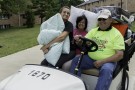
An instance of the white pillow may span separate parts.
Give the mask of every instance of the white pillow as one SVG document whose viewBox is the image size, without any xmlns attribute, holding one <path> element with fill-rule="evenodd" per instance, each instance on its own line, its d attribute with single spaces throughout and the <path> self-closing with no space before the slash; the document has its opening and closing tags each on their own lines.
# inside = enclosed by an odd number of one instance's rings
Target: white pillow
<svg viewBox="0 0 135 90">
<path fill-rule="evenodd" d="M 45 30 L 41 30 L 37 38 L 38 43 L 41 45 L 46 45 L 47 44 L 60 35 L 61 31 L 51 30 L 43 29 Z"/>
<path fill-rule="evenodd" d="M 60 56 L 62 52 L 62 48 L 63 42 L 59 43 L 55 43 L 52 45 L 52 49 L 51 47 L 48 53 L 44 55 L 47 61 L 54 66 L 55 66 L 60 57 Z"/>
<path fill-rule="evenodd" d="M 70 50 L 70 46 L 69 43 L 70 45 L 69 41 L 69 37 L 67 37 L 64 41 L 59 43 L 55 43 L 52 45 L 51 46 L 51 47 L 48 53 L 46 54 L 45 55 L 46 60 L 51 64 L 54 66 L 55 66 L 60 57 L 62 53 L 67 54 L 69 54 Z"/>
<path fill-rule="evenodd" d="M 53 29 L 56 30 L 63 31 L 65 27 L 65 25 L 61 16 L 60 13 L 59 13 L 55 14 L 55 15 L 51 17 L 47 20 L 41 24 L 40 30 L 48 29 L 49 30 Z"/>
<path fill-rule="evenodd" d="M 78 16 L 85 15 L 88 21 L 87 30 L 87 31 L 91 30 L 91 29 L 96 27 L 97 25 L 97 16 L 99 15 L 93 12 L 88 11 L 83 9 L 77 8 L 73 6 L 71 6 L 71 14 L 69 18 L 69 20 L 73 25 L 75 29 L 76 27 L 76 20 Z"/>
</svg>

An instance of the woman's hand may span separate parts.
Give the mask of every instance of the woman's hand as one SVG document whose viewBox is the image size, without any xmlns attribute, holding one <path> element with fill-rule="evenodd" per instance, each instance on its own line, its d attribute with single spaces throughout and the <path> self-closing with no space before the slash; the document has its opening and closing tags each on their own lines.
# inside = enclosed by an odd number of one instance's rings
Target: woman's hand
<svg viewBox="0 0 135 90">
<path fill-rule="evenodd" d="M 74 38 L 74 40 L 79 41 L 80 39 L 81 36 L 82 38 L 82 35 L 75 35 Z"/>
<path fill-rule="evenodd" d="M 44 53 L 45 54 L 49 52 L 50 45 L 49 47 L 49 45 L 45 45 L 40 48 Z"/>
<path fill-rule="evenodd" d="M 79 38 L 83 36 L 81 35 L 75 35 L 74 38 L 76 44 L 78 45 L 82 45 L 82 40 Z"/>
</svg>

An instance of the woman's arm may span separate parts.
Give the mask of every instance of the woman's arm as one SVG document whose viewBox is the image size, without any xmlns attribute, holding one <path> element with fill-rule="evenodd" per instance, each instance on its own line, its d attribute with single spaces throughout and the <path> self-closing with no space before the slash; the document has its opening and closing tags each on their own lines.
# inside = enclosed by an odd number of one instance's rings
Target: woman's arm
<svg viewBox="0 0 135 90">
<path fill-rule="evenodd" d="M 62 42 L 64 39 L 65 41 L 65 39 L 69 34 L 69 32 L 67 31 L 63 31 L 59 36 L 54 39 L 46 45 L 42 46 L 41 49 L 44 53 L 47 53 L 51 45 L 57 42 Z"/>
</svg>

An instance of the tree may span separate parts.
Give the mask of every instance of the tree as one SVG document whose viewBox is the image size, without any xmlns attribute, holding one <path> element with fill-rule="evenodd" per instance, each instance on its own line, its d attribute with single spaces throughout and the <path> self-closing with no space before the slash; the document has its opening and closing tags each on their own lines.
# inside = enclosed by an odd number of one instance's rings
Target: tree
<svg viewBox="0 0 135 90">
<path fill-rule="evenodd" d="M 60 0 L 63 7 L 65 5 L 72 6 L 70 5 L 75 6 L 76 6 L 84 2 L 84 0 Z"/>
<path fill-rule="evenodd" d="M 33 11 L 30 9 L 28 9 L 25 13 L 26 22 L 26 26 L 29 28 L 30 28 L 34 27 L 35 21 L 35 19 Z"/>
<path fill-rule="evenodd" d="M 27 5 L 28 5 L 32 4 L 30 2 L 30 0 L 3 0 L 1 3 L 1 7 L 3 12 L 6 12 L 11 13 L 18 14 L 18 12 L 23 12 L 27 9 Z"/>
<path fill-rule="evenodd" d="M 0 14 L 2 12 L 1 7 L 1 2 L 4 0 L 0 0 Z"/>
<path fill-rule="evenodd" d="M 33 6 L 34 11 L 35 9 L 35 14 L 40 16 L 41 20 L 41 24 L 42 23 L 44 18 L 47 19 L 53 15 L 57 12 L 58 12 L 59 6 L 60 8 L 59 0 L 32 0 Z"/>
<path fill-rule="evenodd" d="M 3 13 L 13 14 L 17 14 L 18 15 L 19 23 L 19 27 L 20 25 L 20 14 L 25 12 L 27 9 L 27 5 L 28 5 L 32 4 L 30 2 L 30 0 L 5 0 L 1 1 L 1 8 Z"/>
<path fill-rule="evenodd" d="M 35 9 L 35 14 L 40 16 L 41 20 L 41 24 L 42 23 L 44 18 L 47 19 L 58 12 L 61 7 L 66 5 L 71 6 L 71 5 L 75 6 L 82 3 L 83 2 L 85 1 L 82 0 L 32 0 L 33 6 L 34 11 Z"/>
</svg>

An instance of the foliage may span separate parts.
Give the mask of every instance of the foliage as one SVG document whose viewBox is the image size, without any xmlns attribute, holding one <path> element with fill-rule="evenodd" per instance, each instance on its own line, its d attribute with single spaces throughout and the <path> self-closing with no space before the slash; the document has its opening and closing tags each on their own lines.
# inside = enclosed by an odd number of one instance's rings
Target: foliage
<svg viewBox="0 0 135 90">
<path fill-rule="evenodd" d="M 43 18 L 48 19 L 49 18 L 58 12 L 59 12 L 59 9 L 63 6 L 68 5 L 66 6 L 71 6 L 71 5 L 75 6 L 83 2 L 82 0 L 32 0 L 33 6 L 33 7 L 35 10 L 35 14 L 40 15 L 41 20 L 41 24 L 43 22 Z"/>
<path fill-rule="evenodd" d="M 84 0 L 61 0 L 63 4 L 63 6 L 65 5 L 72 6 L 70 5 L 75 6 L 76 6 L 84 2 Z"/>
<path fill-rule="evenodd" d="M 42 23 L 44 16 L 46 20 L 47 19 L 51 16 L 55 14 L 58 10 L 58 9 L 60 6 L 60 4 L 58 4 L 58 0 L 32 0 L 33 6 L 33 7 L 35 10 L 35 14 L 40 16 L 41 20 L 41 24 Z"/>
<path fill-rule="evenodd" d="M 6 13 L 10 15 L 13 14 L 18 14 L 19 25 L 20 27 L 20 15 L 25 12 L 27 12 L 27 14 L 29 13 L 29 15 L 27 15 L 27 22 L 26 22 L 28 26 L 29 24 L 28 28 L 30 26 L 30 27 L 34 25 L 33 24 L 32 22 L 34 21 L 33 17 L 34 16 L 27 11 L 30 9 L 32 9 L 33 10 L 35 15 L 39 15 L 41 19 L 41 24 L 43 21 L 44 20 L 45 20 L 49 18 L 60 11 L 58 10 L 63 6 L 68 5 L 66 6 L 71 6 L 71 5 L 75 6 L 83 2 L 82 0 L 1 0 L 0 3 L 2 11 L 3 14 L 7 14 Z M 31 17 L 29 16 L 30 14 L 31 16 Z M 29 22 L 30 24 L 31 22 L 31 26 L 30 25 Z"/>
<path fill-rule="evenodd" d="M 19 12 L 23 12 L 27 9 L 27 5 L 31 4 L 30 3 L 30 0 L 5 0 L 1 1 L 1 6 L 2 12 L 3 12 L 7 13 L 5 12 L 9 13 L 13 14 L 11 13 L 18 14 L 18 12 L 21 13 Z"/>
<path fill-rule="evenodd" d="M 26 18 L 25 16 L 26 20 L 26 25 L 29 29 L 30 28 L 34 27 L 35 21 L 34 14 L 31 9 L 30 9 L 26 11 L 25 14 Z"/>
<path fill-rule="evenodd" d="M 28 11 L 26 10 L 32 8 L 30 7 L 31 8 L 27 7 L 31 5 L 33 6 L 32 9 L 33 9 L 35 14 L 40 16 L 41 20 L 41 24 L 43 21 L 43 19 L 47 19 L 49 18 L 58 12 L 61 7 L 67 5 L 67 6 L 71 6 L 71 5 L 75 6 L 83 2 L 83 0 L 2 0 L 1 2 L 0 0 L 1 8 L 3 13 L 14 14 L 12 13 L 16 14 L 21 15 L 19 14 L 26 12 L 24 11 Z"/>
</svg>

